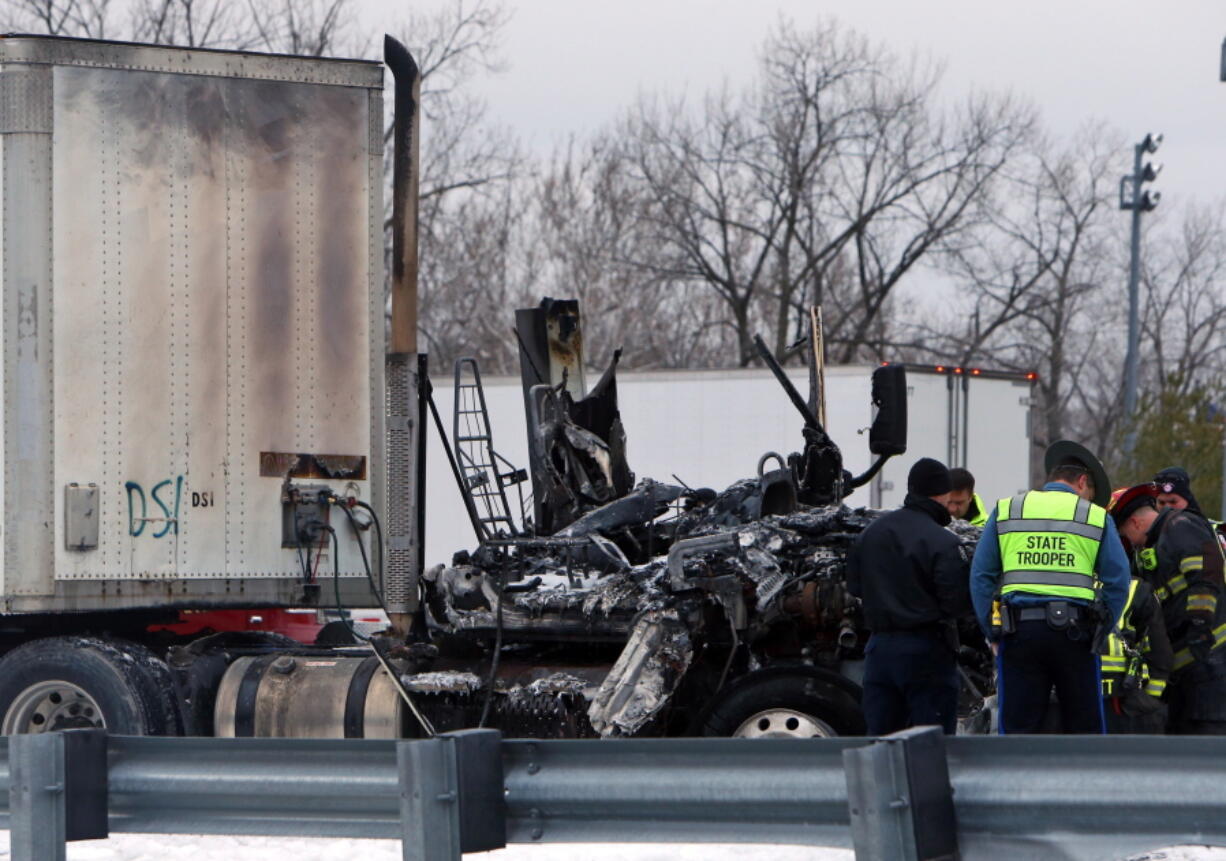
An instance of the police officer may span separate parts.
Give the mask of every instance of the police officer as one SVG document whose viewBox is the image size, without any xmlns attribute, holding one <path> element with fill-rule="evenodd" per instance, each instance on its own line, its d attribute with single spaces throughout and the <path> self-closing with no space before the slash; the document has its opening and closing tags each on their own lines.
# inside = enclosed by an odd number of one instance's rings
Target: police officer
<svg viewBox="0 0 1226 861">
<path fill-rule="evenodd" d="M 1168 697 L 1170 712 L 1168 731 L 1183 734 L 1226 734 L 1226 648 L 1226 603 L 1223 578 L 1224 561 L 1221 548 L 1206 520 L 1189 509 L 1167 508 L 1160 512 L 1154 508 L 1159 489 L 1151 483 L 1128 488 L 1111 511 L 1122 535 L 1133 547 L 1137 567 L 1161 603 L 1165 626 L 1175 652 Z"/>
<path fill-rule="evenodd" d="M 951 488 L 948 506 L 952 518 L 965 520 L 972 525 L 982 527 L 987 521 L 987 512 L 982 499 L 975 491 L 975 480 L 973 474 L 963 468 L 950 469 Z"/>
<path fill-rule="evenodd" d="M 922 458 L 913 465 L 908 478 L 908 492 L 902 508 L 879 517 L 862 532 L 848 557 L 847 583 L 851 593 L 862 599 L 864 618 L 872 634 L 867 646 L 862 701 L 870 735 L 884 735 L 912 726 L 929 724 L 942 726 L 948 735 L 955 732 L 959 689 L 956 658 L 959 645 L 956 632 L 956 619 L 971 614 L 968 587 L 968 558 L 957 536 L 942 527 L 952 522 L 946 506 L 950 486 L 948 468 L 934 459 Z"/>
<path fill-rule="evenodd" d="M 978 621 L 998 654 L 997 684 L 1001 733 L 1036 733 L 1042 729 L 1053 687 L 1058 698 L 1063 731 L 1070 733 L 1101 733 L 1105 731 L 1099 661 L 1092 644 L 1097 625 L 1113 626 L 1123 611 L 1129 588 L 1128 560 L 1104 506 L 1109 501 L 1110 487 L 1104 468 L 1088 450 L 1072 441 L 1059 441 L 1049 447 L 1044 458 L 1049 478 L 1043 489 L 1000 500 L 990 513 L 972 562 L 971 590 Z M 993 604 L 998 597 L 1001 603 L 1001 628 L 995 633 L 992 626 Z M 1105 611 L 1099 612 L 1095 582 L 1100 582 Z"/>
</svg>

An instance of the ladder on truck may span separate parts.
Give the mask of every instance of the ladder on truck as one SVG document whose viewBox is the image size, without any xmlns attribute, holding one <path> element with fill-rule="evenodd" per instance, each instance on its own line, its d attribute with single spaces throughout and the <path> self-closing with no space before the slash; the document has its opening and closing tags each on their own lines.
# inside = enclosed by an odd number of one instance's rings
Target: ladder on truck
<svg viewBox="0 0 1226 861">
<path fill-rule="evenodd" d="M 478 365 L 474 358 L 466 357 L 456 360 L 454 371 L 454 411 L 453 440 L 464 493 L 470 503 L 481 542 L 500 537 L 514 537 L 524 534 L 512 515 L 506 491 L 508 487 L 522 484 L 527 478 L 526 470 L 518 469 L 494 450 L 488 411 Z M 523 517 L 523 501 L 521 497 L 521 522 Z"/>
</svg>

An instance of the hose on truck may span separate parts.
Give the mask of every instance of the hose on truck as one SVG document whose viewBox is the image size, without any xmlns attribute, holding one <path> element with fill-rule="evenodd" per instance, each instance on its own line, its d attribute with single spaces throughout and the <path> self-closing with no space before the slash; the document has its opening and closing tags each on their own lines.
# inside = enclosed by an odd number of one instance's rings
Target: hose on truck
<svg viewBox="0 0 1226 861">
<path fill-rule="evenodd" d="M 382 552 L 379 561 L 379 586 L 377 587 L 371 575 L 371 569 L 364 545 L 360 539 L 360 527 L 351 510 L 351 506 L 363 509 L 370 515 L 371 523 L 376 531 L 377 547 L 383 548 L 381 524 L 375 511 L 368 503 L 360 500 L 353 500 L 351 505 L 340 499 L 334 499 L 332 503 L 342 509 L 355 532 L 369 582 L 383 612 L 389 614 L 381 591 L 384 581 Z M 505 576 L 500 576 L 497 582 L 496 636 L 492 661 L 486 685 L 487 690 L 478 724 L 479 728 L 486 726 L 491 708 L 494 683 L 499 666 L 503 634 L 503 605 L 505 585 Z M 342 614 L 347 626 L 353 635 L 361 639 L 346 617 Z M 338 591 L 337 598 L 338 607 L 340 603 Z M 372 649 L 377 648 L 372 641 Z"/>
<path fill-rule="evenodd" d="M 376 532 L 377 547 L 379 548 L 378 571 L 378 578 L 379 588 L 375 591 L 381 607 L 387 613 L 382 592 L 385 588 L 385 568 L 383 536 L 381 525 L 377 514 L 372 506 L 361 500 L 354 500 L 353 505 L 366 511 L 369 515 Z"/>
<path fill-rule="evenodd" d="M 336 608 L 341 619 L 354 638 L 370 646 L 374 655 L 388 676 L 399 695 L 415 718 L 427 737 L 436 736 L 436 731 L 432 724 L 419 708 L 403 684 L 375 639 L 361 634 L 354 628 L 341 599 L 340 588 L 339 539 L 335 529 L 327 524 L 317 521 L 314 526 L 329 533 L 332 539 L 334 552 L 334 592 Z M 357 537 L 360 550 L 367 577 L 373 588 L 374 584 L 373 576 L 366 551 L 360 535 L 358 524 L 349 511 L 347 504 L 335 497 L 329 497 L 329 503 L 344 508 Z M 383 607 L 383 599 L 376 590 L 376 596 Z"/>
<path fill-rule="evenodd" d="M 361 528 L 353 514 L 349 504 L 341 500 L 334 500 L 333 504 L 340 508 L 345 514 L 352 528 L 360 550 L 367 578 L 372 591 L 382 611 L 390 618 L 382 591 L 383 575 L 382 564 L 380 564 L 380 572 L 378 587 L 372 574 L 372 570 L 364 544 L 361 539 Z M 382 533 L 378 520 L 370 506 L 361 502 L 354 502 L 355 505 L 365 508 L 370 512 L 380 548 L 382 547 Z M 379 561 L 382 563 L 382 553 Z"/>
</svg>

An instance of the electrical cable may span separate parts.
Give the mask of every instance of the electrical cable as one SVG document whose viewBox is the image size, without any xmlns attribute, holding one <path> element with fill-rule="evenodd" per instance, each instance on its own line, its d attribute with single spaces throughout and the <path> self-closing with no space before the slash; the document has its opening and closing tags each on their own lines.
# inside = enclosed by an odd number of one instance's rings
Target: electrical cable
<svg viewBox="0 0 1226 861">
<path fill-rule="evenodd" d="M 334 504 L 342 509 L 354 531 L 355 536 L 362 558 L 368 581 L 371 587 L 372 591 L 382 610 L 391 619 L 383 597 L 376 586 L 367 554 L 358 523 L 349 506 L 343 501 L 339 500 Z"/>
<path fill-rule="evenodd" d="M 309 582 L 313 584 L 317 582 L 318 574 L 318 570 L 322 557 L 322 553 L 326 546 L 326 540 L 320 542 L 317 549 L 314 563 L 311 567 Z M 309 558 L 309 546 L 308 548 L 308 560 Z"/>
<path fill-rule="evenodd" d="M 309 550 L 305 560 L 303 554 L 303 545 L 298 512 L 298 500 L 296 495 L 291 495 L 291 501 L 294 532 L 293 537 L 297 554 L 302 572 L 304 583 L 311 583 L 311 570 L 309 560 Z"/>
<path fill-rule="evenodd" d="M 373 507 L 364 501 L 359 500 L 355 500 L 354 504 L 368 512 L 372 520 L 376 532 L 377 546 L 379 550 L 378 557 L 378 575 L 379 591 L 382 593 L 385 588 L 385 568 L 383 534 L 380 521 Z"/>
<path fill-rule="evenodd" d="M 354 638 L 368 644 L 398 693 L 425 733 L 427 737 L 435 737 L 436 731 L 432 724 L 420 710 L 373 638 L 362 635 L 355 629 L 346 614 L 346 610 L 340 596 L 339 538 L 335 529 L 316 520 L 315 525 L 331 534 L 334 548 L 334 591 L 336 606 L 341 619 Z M 363 548 L 363 559 L 370 577 L 369 565 Z"/>
</svg>

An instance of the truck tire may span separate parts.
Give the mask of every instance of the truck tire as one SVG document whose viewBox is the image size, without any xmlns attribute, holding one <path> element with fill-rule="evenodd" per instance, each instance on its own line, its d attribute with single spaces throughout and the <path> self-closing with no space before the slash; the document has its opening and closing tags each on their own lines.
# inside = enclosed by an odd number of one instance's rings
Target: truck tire
<svg viewBox="0 0 1226 861">
<path fill-rule="evenodd" d="M 7 653 L 0 661 L 0 735 L 35 733 L 74 728 L 100 727 L 115 735 L 167 735 L 176 733 L 177 717 L 168 668 L 147 649 L 136 644 L 88 637 L 57 637 L 31 641 Z"/>
<path fill-rule="evenodd" d="M 708 713 L 701 732 L 705 736 L 758 738 L 781 737 L 801 738 L 864 735 L 866 728 L 861 706 L 851 694 L 840 686 L 811 675 L 769 673 L 756 678 L 752 675 L 741 680 L 723 693 Z"/>
</svg>

